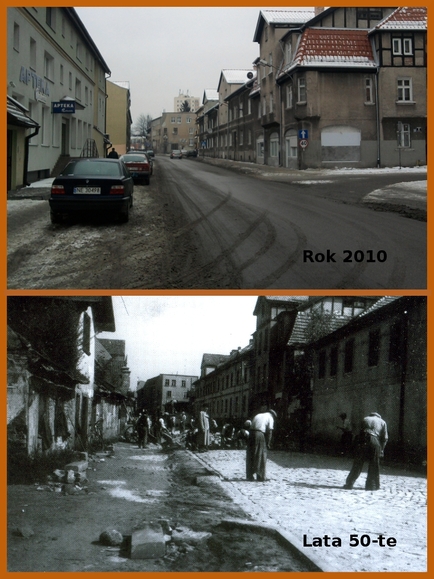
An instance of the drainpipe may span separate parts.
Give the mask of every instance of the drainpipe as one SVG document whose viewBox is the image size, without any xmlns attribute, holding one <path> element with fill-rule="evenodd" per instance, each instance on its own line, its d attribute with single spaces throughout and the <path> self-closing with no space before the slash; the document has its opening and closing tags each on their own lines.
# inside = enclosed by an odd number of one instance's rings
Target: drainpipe
<svg viewBox="0 0 434 579">
<path fill-rule="evenodd" d="M 23 185 L 28 187 L 29 183 L 27 181 L 28 172 L 29 150 L 29 142 L 32 137 L 37 135 L 39 132 L 40 126 L 37 126 L 35 132 L 25 137 L 25 147 L 24 160 L 23 181 Z"/>
<path fill-rule="evenodd" d="M 379 68 L 378 66 L 375 75 L 376 107 L 376 121 L 377 143 L 377 168 L 380 168 L 381 164 L 381 160 L 380 137 L 380 116 L 379 105 L 380 107 L 379 98 Z"/>
</svg>

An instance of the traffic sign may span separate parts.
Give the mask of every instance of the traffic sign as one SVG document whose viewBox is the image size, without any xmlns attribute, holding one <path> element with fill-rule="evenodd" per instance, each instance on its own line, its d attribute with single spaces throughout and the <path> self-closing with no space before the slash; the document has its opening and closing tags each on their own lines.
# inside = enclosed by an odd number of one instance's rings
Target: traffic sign
<svg viewBox="0 0 434 579">
<path fill-rule="evenodd" d="M 308 140 L 309 136 L 309 132 L 308 129 L 300 129 L 298 132 L 298 138 L 301 140 Z"/>
<path fill-rule="evenodd" d="M 299 142 L 300 147 L 303 149 L 305 149 L 308 145 L 308 140 L 306 139 L 301 139 Z"/>
</svg>

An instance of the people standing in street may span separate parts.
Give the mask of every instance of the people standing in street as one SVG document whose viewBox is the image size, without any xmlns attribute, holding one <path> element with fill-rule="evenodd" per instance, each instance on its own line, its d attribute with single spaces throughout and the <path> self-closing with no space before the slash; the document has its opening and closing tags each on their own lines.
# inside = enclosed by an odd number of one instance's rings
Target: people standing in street
<svg viewBox="0 0 434 579">
<path fill-rule="evenodd" d="M 353 436 L 352 433 L 351 425 L 346 413 L 342 413 L 338 416 L 341 420 L 341 424 L 337 428 L 343 432 L 340 439 L 340 454 L 346 456 L 350 454 L 352 443 Z"/>
<path fill-rule="evenodd" d="M 143 409 L 139 415 L 138 419 L 136 423 L 136 428 L 138 439 L 138 449 L 143 448 L 143 449 L 147 446 L 148 440 L 148 417 L 145 411 Z"/>
<path fill-rule="evenodd" d="M 254 476 L 256 473 L 256 481 L 264 482 L 267 480 L 266 475 L 267 449 L 269 449 L 271 444 L 272 434 L 274 427 L 274 421 L 277 417 L 275 410 L 266 410 L 266 406 L 263 405 L 260 412 L 255 415 L 250 426 L 249 435 L 247 440 L 246 463 L 246 476 L 247 480 L 251 481 L 255 480 Z"/>
<path fill-rule="evenodd" d="M 201 410 L 199 416 L 199 438 L 198 442 L 199 450 L 202 452 L 208 451 L 209 444 L 210 438 L 210 424 L 208 410 L 208 406 L 204 405 Z"/>
<path fill-rule="evenodd" d="M 185 432 L 186 425 L 187 419 L 185 412 L 182 412 L 181 416 L 180 417 L 180 432 L 183 433 Z"/>
<path fill-rule="evenodd" d="M 387 424 L 377 412 L 372 412 L 363 419 L 360 432 L 355 450 L 356 454 L 351 470 L 347 477 L 344 489 L 352 489 L 355 482 L 361 473 L 364 463 L 368 460 L 368 469 L 367 478 L 365 484 L 365 490 L 378 490 L 380 487 L 380 478 L 379 467 L 380 459 L 384 454 L 384 449 L 388 440 Z"/>
</svg>

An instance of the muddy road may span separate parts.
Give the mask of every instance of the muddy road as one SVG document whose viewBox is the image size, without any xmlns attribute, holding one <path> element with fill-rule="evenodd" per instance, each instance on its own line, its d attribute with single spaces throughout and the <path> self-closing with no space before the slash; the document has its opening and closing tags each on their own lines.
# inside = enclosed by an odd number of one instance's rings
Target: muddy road
<svg viewBox="0 0 434 579">
<path fill-rule="evenodd" d="M 29 485 L 8 485 L 8 571 L 13 572 L 25 572 L 182 571 L 186 572 L 199 571 L 305 571 L 313 568 L 265 532 L 252 531 L 252 526 L 243 527 L 251 520 L 232 500 L 215 480 L 217 477 L 189 452 L 181 449 L 163 451 L 157 447 L 141 450 L 124 443 L 115 444 L 114 456 L 90 461 L 87 473 L 88 483 L 74 494 L 53 491 L 47 484 Z M 100 534 L 108 527 L 116 529 L 127 539 L 134 530 L 143 528 L 143 523 L 163 521 L 169 525 L 171 532 L 166 538 L 166 555 L 157 559 L 130 559 L 126 545 L 108 547 L 99 542 Z M 231 524 L 236 519 L 242 526 Z"/>
</svg>

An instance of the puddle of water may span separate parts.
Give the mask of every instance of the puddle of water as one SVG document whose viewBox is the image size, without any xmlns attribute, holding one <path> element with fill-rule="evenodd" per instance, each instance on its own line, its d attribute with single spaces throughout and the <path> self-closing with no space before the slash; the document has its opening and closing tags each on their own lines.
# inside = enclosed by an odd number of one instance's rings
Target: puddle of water
<svg viewBox="0 0 434 579">
<path fill-rule="evenodd" d="M 157 499 L 151 498 L 142 498 L 141 496 L 130 490 L 117 487 L 119 488 L 110 489 L 109 494 L 115 498 L 119 498 L 134 502 L 143 503 L 150 503 L 157 502 Z"/>
<path fill-rule="evenodd" d="M 146 461 L 153 462 L 162 462 L 167 460 L 167 456 L 155 455 L 147 455 L 149 456 L 143 455 L 134 455 L 129 457 L 129 459 L 134 460 Z"/>
</svg>

